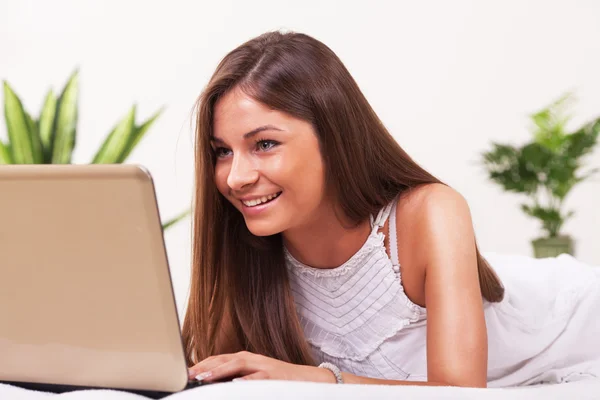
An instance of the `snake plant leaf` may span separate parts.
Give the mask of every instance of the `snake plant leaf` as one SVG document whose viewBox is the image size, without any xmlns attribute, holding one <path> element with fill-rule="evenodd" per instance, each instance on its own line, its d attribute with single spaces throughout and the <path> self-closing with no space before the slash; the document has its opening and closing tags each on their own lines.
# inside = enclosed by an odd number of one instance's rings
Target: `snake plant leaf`
<svg viewBox="0 0 600 400">
<path fill-rule="evenodd" d="M 92 163 L 97 164 L 108 164 L 117 163 L 126 148 L 131 141 L 135 127 L 135 118 L 136 106 L 134 105 L 125 117 L 120 120 L 108 136 L 93 159 Z"/>
<path fill-rule="evenodd" d="M 163 223 L 162 227 L 164 231 L 177 223 L 186 217 L 191 213 L 191 210 L 186 210 L 180 214 L 164 223 Z"/>
<path fill-rule="evenodd" d="M 38 122 L 34 121 L 32 117 L 25 111 L 29 133 L 31 137 L 32 147 L 32 152 L 35 164 L 41 164 L 44 162 L 43 151 L 42 143 L 39 134 L 39 129 Z"/>
<path fill-rule="evenodd" d="M 52 145 L 54 138 L 54 127 L 57 104 L 57 99 L 52 89 L 50 89 L 45 99 L 39 118 L 39 134 L 42 144 L 44 156 L 44 162 L 48 163 L 51 161 L 52 149 Z"/>
<path fill-rule="evenodd" d="M 0 142 L 0 165 L 3 164 L 12 164 L 12 157 L 9 149 L 7 145 L 1 141 Z"/>
<path fill-rule="evenodd" d="M 137 145 L 144 136 L 145 134 L 164 110 L 164 107 L 163 107 L 141 125 L 139 126 L 135 126 L 133 134 L 131 140 L 125 148 L 123 152 L 117 161 L 119 163 L 123 163 L 129 156 L 132 151 Z"/>
<path fill-rule="evenodd" d="M 78 115 L 78 85 L 79 79 L 78 70 L 76 70 L 69 79 L 57 102 L 57 109 L 54 124 L 54 140 L 52 146 L 51 164 L 70 164 L 76 140 L 76 130 Z"/>
<path fill-rule="evenodd" d="M 5 80 L 4 83 L 5 117 L 8 135 L 11 148 L 13 162 L 17 164 L 34 164 L 34 159 L 31 138 L 29 131 L 27 116 L 22 104 L 19 98 Z"/>
</svg>

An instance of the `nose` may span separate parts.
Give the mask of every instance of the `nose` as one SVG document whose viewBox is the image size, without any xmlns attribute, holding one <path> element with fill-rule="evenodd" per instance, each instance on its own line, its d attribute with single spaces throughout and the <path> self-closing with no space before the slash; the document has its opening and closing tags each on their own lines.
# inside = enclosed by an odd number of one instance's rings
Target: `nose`
<svg viewBox="0 0 600 400">
<path fill-rule="evenodd" d="M 259 173 L 251 161 L 247 159 L 247 157 L 235 155 L 233 158 L 227 181 L 228 186 L 235 191 L 243 189 L 246 186 L 255 183 L 258 179 Z"/>
</svg>

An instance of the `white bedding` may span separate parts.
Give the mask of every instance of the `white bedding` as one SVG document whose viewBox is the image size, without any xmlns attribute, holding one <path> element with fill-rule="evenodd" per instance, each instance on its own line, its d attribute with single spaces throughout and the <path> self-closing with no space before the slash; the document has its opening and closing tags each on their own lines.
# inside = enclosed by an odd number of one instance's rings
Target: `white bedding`
<svg viewBox="0 0 600 400">
<path fill-rule="evenodd" d="M 486 400 L 505 399 L 511 400 L 522 399 L 542 399 L 546 400 L 559 399 L 575 399 L 579 400 L 600 399 L 600 379 L 580 381 L 557 385 L 549 385 L 499 389 L 475 389 L 471 388 L 365 385 L 338 385 L 300 382 L 266 381 L 232 382 L 208 385 L 164 397 L 169 400 L 200 399 L 219 400 L 242 399 L 272 399 L 277 400 L 321 398 L 325 399 L 362 400 L 394 400 L 409 399 L 413 400 L 434 399 L 459 399 L 463 400 L 476 399 Z M 58 394 L 39 392 L 22 389 L 7 385 L 0 384 L 0 400 L 29 400 L 55 398 L 64 399 L 140 400 L 147 398 L 125 392 L 102 390 L 89 390 Z"/>
</svg>

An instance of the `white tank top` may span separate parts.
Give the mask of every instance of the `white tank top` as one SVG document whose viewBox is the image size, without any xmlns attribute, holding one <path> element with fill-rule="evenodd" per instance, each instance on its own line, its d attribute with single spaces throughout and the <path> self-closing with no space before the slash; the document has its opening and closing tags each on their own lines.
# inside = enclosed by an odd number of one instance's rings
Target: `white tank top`
<svg viewBox="0 0 600 400">
<path fill-rule="evenodd" d="M 396 235 L 396 199 L 371 219 L 371 233 L 362 247 L 344 264 L 333 269 L 318 269 L 302 264 L 284 249 L 291 286 L 300 323 L 317 362 L 332 362 L 342 370 L 356 375 L 382 379 L 427 381 L 426 338 L 427 311 L 407 298 L 402 285 Z M 499 303 L 484 302 L 488 339 L 488 387 L 502 387 L 549 382 L 562 382 L 589 377 L 600 377 L 600 273 L 600 269 L 581 263 L 568 255 L 542 260 L 519 256 L 510 256 L 487 253 L 483 255 L 501 278 L 506 289 L 505 299 Z M 389 216 L 390 259 L 387 255 L 384 244 L 384 234 L 380 231 Z"/>
</svg>

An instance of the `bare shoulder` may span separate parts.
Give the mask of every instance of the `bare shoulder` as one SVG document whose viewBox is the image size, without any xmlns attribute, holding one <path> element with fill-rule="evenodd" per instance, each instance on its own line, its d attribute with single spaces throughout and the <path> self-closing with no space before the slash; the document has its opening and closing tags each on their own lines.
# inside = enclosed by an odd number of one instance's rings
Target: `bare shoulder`
<svg viewBox="0 0 600 400">
<path fill-rule="evenodd" d="M 448 186 L 436 183 L 421 186 L 404 193 L 398 200 L 396 220 L 399 238 L 408 234 L 413 238 L 412 248 L 418 248 L 425 244 L 431 244 L 430 240 L 438 240 L 455 236 L 459 232 L 463 234 L 472 229 L 472 222 L 470 210 L 466 200 L 458 191 Z"/>
<path fill-rule="evenodd" d="M 434 183 L 417 187 L 406 192 L 399 198 L 397 207 L 398 213 L 406 213 L 419 218 L 431 216 L 442 216 L 445 214 L 455 214 L 457 211 L 463 215 L 470 214 L 469 208 L 466 200 L 459 192 L 452 188 L 443 184 Z"/>
<path fill-rule="evenodd" d="M 446 256 L 452 251 L 460 251 L 461 247 L 474 247 L 474 236 L 470 211 L 466 199 L 457 191 L 449 186 L 435 183 L 420 186 L 402 194 L 398 200 L 396 218 L 396 225 L 398 248 L 398 256 L 401 267 L 402 279 L 405 291 L 412 301 L 420 305 L 425 305 L 425 276 L 428 265 L 441 263 L 441 258 Z"/>
</svg>

